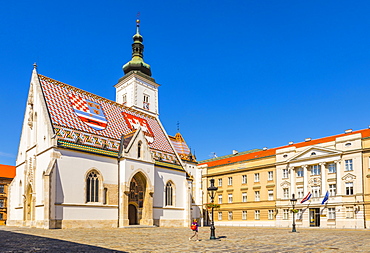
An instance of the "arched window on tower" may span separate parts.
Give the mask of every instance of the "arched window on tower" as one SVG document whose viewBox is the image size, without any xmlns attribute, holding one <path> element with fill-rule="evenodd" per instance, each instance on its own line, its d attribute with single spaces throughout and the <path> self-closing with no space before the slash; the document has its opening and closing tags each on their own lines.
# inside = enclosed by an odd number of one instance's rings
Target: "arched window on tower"
<svg viewBox="0 0 370 253">
<path fill-rule="evenodd" d="M 95 171 L 91 171 L 88 175 L 86 181 L 86 202 L 99 202 L 99 176 L 97 172 Z"/>
<path fill-rule="evenodd" d="M 173 184 L 170 182 L 169 181 L 166 185 L 165 194 L 165 205 L 168 206 L 173 206 Z"/>
</svg>

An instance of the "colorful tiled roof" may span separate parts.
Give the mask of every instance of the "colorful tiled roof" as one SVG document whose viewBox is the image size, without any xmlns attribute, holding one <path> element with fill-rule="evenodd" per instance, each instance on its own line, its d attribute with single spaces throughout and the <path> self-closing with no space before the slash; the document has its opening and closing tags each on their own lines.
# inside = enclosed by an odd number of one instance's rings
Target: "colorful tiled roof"
<svg viewBox="0 0 370 253">
<path fill-rule="evenodd" d="M 218 166 L 244 161 L 276 155 L 276 150 L 289 147 L 294 147 L 298 148 L 302 147 L 315 145 L 328 142 L 335 141 L 337 137 L 342 137 L 351 134 L 361 134 L 361 138 L 370 138 L 370 129 L 364 129 L 362 130 L 354 131 L 350 133 L 345 133 L 317 139 L 313 139 L 309 141 L 306 141 L 293 144 L 265 150 L 252 151 L 252 152 L 248 151 L 236 154 L 237 155 L 228 155 L 216 158 L 200 161 L 198 165 L 203 165 L 207 164 L 209 167 L 213 167 Z"/>
<path fill-rule="evenodd" d="M 4 165 L 0 164 L 0 178 L 14 178 L 16 174 L 16 167 L 14 166 L 8 165 Z"/>
<path fill-rule="evenodd" d="M 118 152 L 121 135 L 128 135 L 140 128 L 144 133 L 154 157 L 159 160 L 172 163 L 179 164 L 174 151 L 169 141 L 159 123 L 157 118 L 152 116 L 82 90 L 47 77 L 39 74 L 42 89 L 46 102 L 54 129 L 60 145 L 64 147 L 75 148 L 81 147 L 85 152 L 87 147 L 92 148 L 106 150 L 107 155 Z M 67 145 L 68 141 L 77 145 Z M 94 149 L 88 149 L 93 153 Z"/>
<path fill-rule="evenodd" d="M 191 161 L 195 161 L 195 157 L 191 154 L 191 152 L 184 139 L 180 133 L 178 133 L 173 137 L 174 136 L 169 136 L 170 139 L 176 151 L 180 156 L 182 159 Z"/>
</svg>

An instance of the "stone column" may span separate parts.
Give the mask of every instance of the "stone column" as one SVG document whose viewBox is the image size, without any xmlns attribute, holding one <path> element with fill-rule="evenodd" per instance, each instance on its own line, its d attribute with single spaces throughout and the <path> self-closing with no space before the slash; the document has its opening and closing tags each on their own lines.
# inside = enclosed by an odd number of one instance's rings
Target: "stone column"
<svg viewBox="0 0 370 253">
<path fill-rule="evenodd" d="M 321 196 L 324 196 L 326 193 L 326 168 L 325 163 L 320 163 L 321 171 Z"/>
<path fill-rule="evenodd" d="M 309 179 L 308 174 L 307 165 L 304 165 L 302 166 L 303 170 L 303 174 L 304 190 L 304 194 L 302 195 L 306 196 L 308 192 L 308 177 Z"/>
<path fill-rule="evenodd" d="M 296 192 L 296 177 L 294 167 L 289 167 L 290 177 L 290 194 L 289 199 L 292 195 L 292 194 Z"/>
<path fill-rule="evenodd" d="M 339 161 L 335 161 L 336 165 L 336 172 L 337 170 L 336 177 L 336 183 L 337 191 L 337 195 L 343 195 L 342 188 L 342 178 L 341 180 L 342 175 L 341 160 L 337 160 Z"/>
</svg>

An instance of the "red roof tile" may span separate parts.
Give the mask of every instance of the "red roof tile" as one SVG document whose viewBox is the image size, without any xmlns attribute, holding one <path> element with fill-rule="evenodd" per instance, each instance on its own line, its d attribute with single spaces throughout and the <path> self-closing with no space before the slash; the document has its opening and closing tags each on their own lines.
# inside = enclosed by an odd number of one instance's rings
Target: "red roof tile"
<svg viewBox="0 0 370 253">
<path fill-rule="evenodd" d="M 8 165 L 4 165 L 0 164 L 0 177 L 7 178 L 14 178 L 16 174 L 16 167 L 14 166 Z"/>
</svg>

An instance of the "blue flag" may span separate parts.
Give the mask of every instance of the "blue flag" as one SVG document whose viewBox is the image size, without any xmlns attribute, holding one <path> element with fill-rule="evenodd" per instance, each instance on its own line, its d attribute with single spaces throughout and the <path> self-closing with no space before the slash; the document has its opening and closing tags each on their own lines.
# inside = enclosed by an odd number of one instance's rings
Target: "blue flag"
<svg viewBox="0 0 370 253">
<path fill-rule="evenodd" d="M 329 192 L 327 191 L 323 199 L 321 204 L 323 205 L 326 201 L 328 201 L 329 196 Z"/>
</svg>

